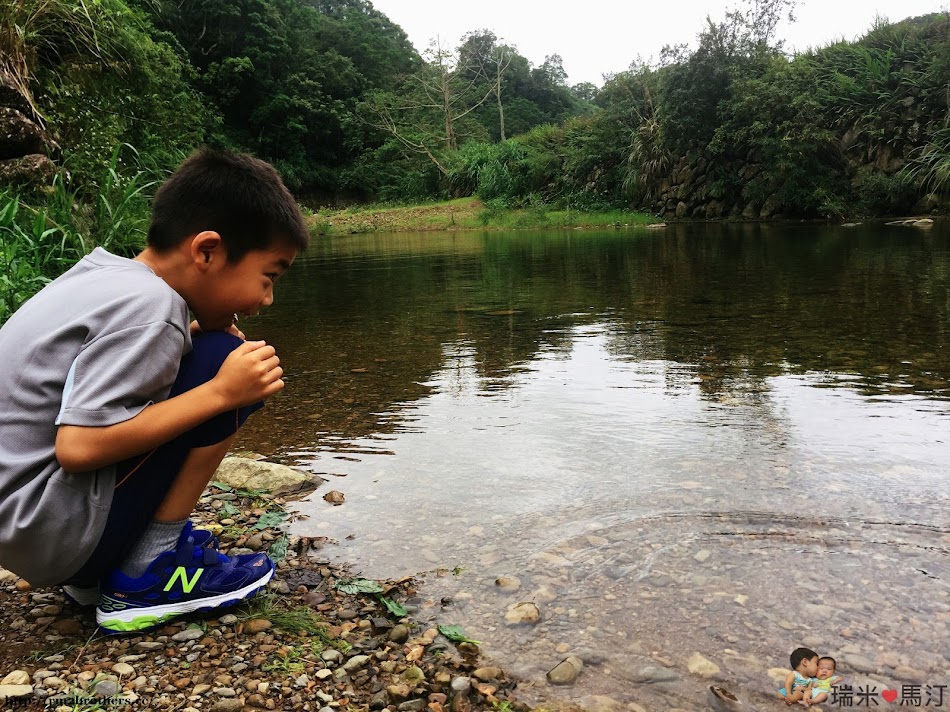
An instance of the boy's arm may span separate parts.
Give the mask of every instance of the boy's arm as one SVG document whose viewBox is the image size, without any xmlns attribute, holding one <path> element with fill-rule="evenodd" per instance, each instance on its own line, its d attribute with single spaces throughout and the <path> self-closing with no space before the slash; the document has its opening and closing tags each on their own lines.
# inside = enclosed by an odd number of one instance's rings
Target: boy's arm
<svg viewBox="0 0 950 712">
<path fill-rule="evenodd" d="M 795 678 L 794 671 L 789 671 L 786 676 L 784 688 L 786 692 L 785 698 L 789 702 L 792 698 L 792 686 L 794 682 Z"/>
<path fill-rule="evenodd" d="M 282 372 L 274 349 L 263 342 L 244 342 L 229 355 L 216 376 L 210 381 L 173 398 L 149 406 L 130 419 L 113 425 L 98 427 L 61 425 L 57 432 L 55 448 L 57 460 L 66 472 L 88 472 L 149 451 L 175 438 L 220 413 L 253 403 L 268 397 L 283 388 Z"/>
</svg>

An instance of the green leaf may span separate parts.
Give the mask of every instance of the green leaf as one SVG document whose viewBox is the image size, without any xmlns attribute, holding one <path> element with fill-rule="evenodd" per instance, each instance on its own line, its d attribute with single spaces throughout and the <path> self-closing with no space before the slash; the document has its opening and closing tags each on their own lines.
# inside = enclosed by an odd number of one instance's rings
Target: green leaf
<svg viewBox="0 0 950 712">
<path fill-rule="evenodd" d="M 227 515 L 232 516 L 236 515 L 240 513 L 239 509 L 229 502 L 225 501 L 223 506 L 221 507 L 221 511 Z"/>
<path fill-rule="evenodd" d="M 285 558 L 286 556 L 289 544 L 289 539 L 285 534 L 272 543 L 268 553 L 271 559 L 275 561 L 279 561 Z"/>
<path fill-rule="evenodd" d="M 287 512 L 267 512 L 261 516 L 252 528 L 259 530 L 265 529 L 269 527 L 279 527 L 282 522 L 289 516 Z"/>
<path fill-rule="evenodd" d="M 402 618 L 409 615 L 409 611 L 401 604 L 390 599 L 385 596 L 380 595 L 378 598 L 385 606 L 390 613 L 398 618 Z"/>
<path fill-rule="evenodd" d="M 234 488 L 219 481 L 211 481 L 211 486 L 226 492 L 233 492 Z"/>
<path fill-rule="evenodd" d="M 341 579 L 335 584 L 335 588 L 345 593 L 351 594 L 364 593 L 381 593 L 384 589 L 377 581 L 361 578 L 348 578 L 346 579 Z"/>
<path fill-rule="evenodd" d="M 465 642 L 477 645 L 482 645 L 479 641 L 472 640 L 466 636 L 462 627 L 457 625 L 438 625 L 438 631 L 445 637 L 454 642 Z"/>
</svg>

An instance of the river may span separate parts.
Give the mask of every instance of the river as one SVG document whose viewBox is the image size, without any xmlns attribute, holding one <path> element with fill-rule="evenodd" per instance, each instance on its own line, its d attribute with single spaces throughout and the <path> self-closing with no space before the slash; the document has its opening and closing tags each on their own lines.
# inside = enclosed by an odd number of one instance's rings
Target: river
<svg viewBox="0 0 950 712">
<path fill-rule="evenodd" d="M 521 696 L 531 703 L 579 702 L 589 709 L 706 709 L 706 686 L 723 684 L 754 708 L 772 707 L 773 678 L 799 644 L 836 657 L 845 682 L 877 694 L 889 686 L 933 704 L 950 680 L 950 431 L 950 224 L 926 230 L 878 225 L 679 225 L 660 230 L 364 235 L 318 240 L 278 284 L 275 306 L 241 326 L 278 347 L 288 386 L 243 430 L 239 445 L 330 480 L 300 505 L 294 533 L 333 540 L 320 554 L 348 562 L 369 578 L 421 575 L 419 620 L 462 625 L 489 658 L 521 678 Z M 544 673 L 569 654 L 586 661 L 578 681 L 567 688 L 548 685 Z M 521 600 L 536 602 L 542 614 L 537 625 L 508 626 L 504 613 Z M 320 497 L 330 488 L 345 493 L 345 504 L 333 507 Z M 517 578 L 513 593 L 495 584 L 499 575 Z"/>
</svg>

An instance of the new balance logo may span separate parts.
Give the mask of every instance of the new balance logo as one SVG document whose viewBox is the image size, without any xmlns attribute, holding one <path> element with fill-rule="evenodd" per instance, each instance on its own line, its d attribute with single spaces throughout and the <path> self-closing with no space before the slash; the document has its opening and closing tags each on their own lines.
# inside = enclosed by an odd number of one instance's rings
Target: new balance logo
<svg viewBox="0 0 950 712">
<path fill-rule="evenodd" d="M 200 568 L 196 569 L 191 579 L 189 581 L 187 569 L 185 567 L 179 566 L 173 573 L 163 591 L 168 593 L 173 587 L 176 581 L 180 580 L 182 591 L 187 594 L 191 592 L 205 569 Z"/>
</svg>

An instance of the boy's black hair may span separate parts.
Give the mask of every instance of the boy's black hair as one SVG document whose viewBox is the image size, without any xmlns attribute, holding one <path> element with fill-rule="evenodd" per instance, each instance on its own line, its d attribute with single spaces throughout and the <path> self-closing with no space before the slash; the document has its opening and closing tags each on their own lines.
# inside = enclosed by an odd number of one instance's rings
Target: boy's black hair
<svg viewBox="0 0 950 712">
<path fill-rule="evenodd" d="M 239 262 L 247 252 L 267 248 L 276 239 L 288 242 L 299 250 L 305 249 L 309 242 L 309 235 L 298 205 L 275 169 L 265 162 L 249 155 L 203 148 L 191 154 L 157 191 L 152 205 L 152 217 L 147 238 L 148 245 L 160 252 L 168 251 L 186 239 L 203 231 L 213 231 L 220 234 L 227 252 L 227 262 Z"/>
<path fill-rule="evenodd" d="M 834 658 L 829 656 L 826 656 L 819 658 L 819 664 L 823 661 L 831 661 L 835 670 L 836 670 L 836 662 Z"/>
<path fill-rule="evenodd" d="M 791 669 L 796 670 L 802 661 L 816 657 L 818 657 L 817 653 L 807 648 L 801 647 L 796 649 L 790 654 Z"/>
</svg>

